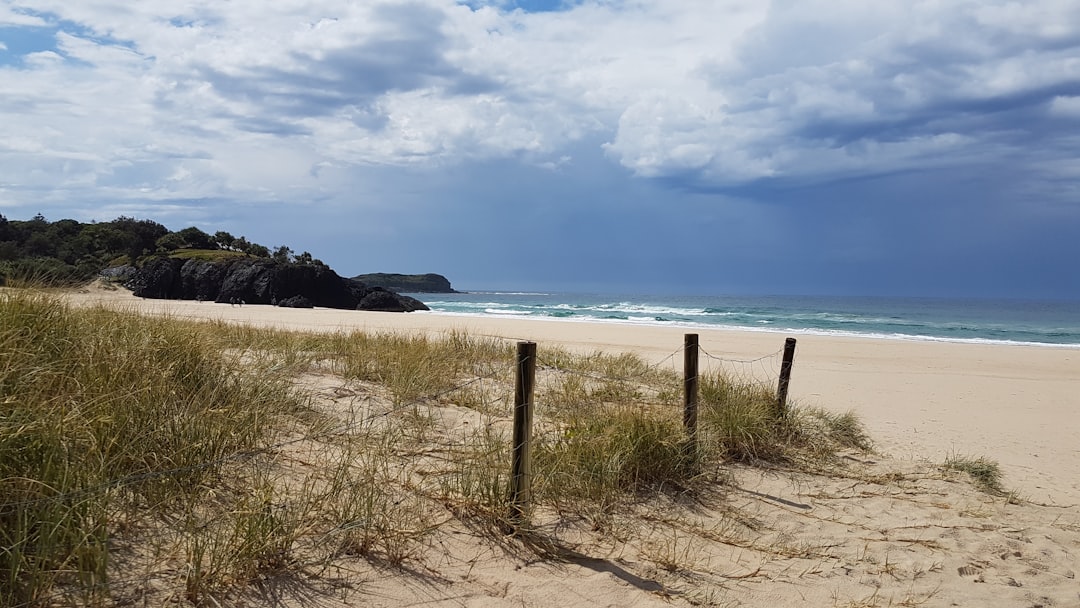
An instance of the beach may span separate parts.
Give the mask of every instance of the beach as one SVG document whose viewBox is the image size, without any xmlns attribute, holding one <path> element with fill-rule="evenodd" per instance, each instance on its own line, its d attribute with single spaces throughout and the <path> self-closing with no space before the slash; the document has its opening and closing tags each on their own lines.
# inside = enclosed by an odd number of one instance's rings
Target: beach
<svg viewBox="0 0 1080 608">
<path fill-rule="evenodd" d="M 940 462 L 952 455 L 990 458 L 1001 464 L 1007 487 L 1032 500 L 1054 504 L 1080 504 L 1080 449 L 1075 434 L 1080 425 L 1080 349 L 1043 346 L 987 344 L 813 335 L 798 335 L 789 396 L 792 402 L 842 412 L 852 410 L 864 422 L 879 451 L 897 459 Z M 309 331 L 421 332 L 433 335 L 456 331 L 471 335 L 537 342 L 541 359 L 545 347 L 562 347 L 578 352 L 633 352 L 653 363 L 683 368 L 681 350 L 685 333 L 697 333 L 703 353 L 702 370 L 725 364 L 767 382 L 779 368 L 776 357 L 789 334 L 543 319 L 527 319 L 417 313 L 400 314 L 328 309 L 292 309 L 254 305 L 236 306 L 206 302 L 137 299 L 127 291 L 94 289 L 78 295 L 80 303 L 105 302 L 149 313 L 196 319 L 218 319 L 264 327 Z M 772 358 L 753 364 L 743 364 L 767 356 Z"/>
<path fill-rule="evenodd" d="M 613 517 L 609 531 L 547 513 L 534 516 L 535 530 L 519 536 L 480 531 L 468 517 L 448 516 L 428 536 L 423 549 L 401 568 L 346 554 L 301 583 L 262 583 L 238 589 L 233 605 L 324 606 L 653 606 L 985 606 L 990 608 L 1080 606 L 1080 453 L 1075 446 L 1078 349 L 798 334 L 789 398 L 796 405 L 857 414 L 874 442 L 874 451 L 842 454 L 843 465 L 823 469 L 730 463 L 721 467 L 714 490 L 693 496 L 664 492 Z M 584 353 L 635 353 L 654 365 L 682 372 L 684 334 L 698 333 L 703 373 L 721 368 L 743 380 L 774 384 L 787 334 L 618 323 L 543 320 L 422 313 L 385 313 L 138 299 L 127 292 L 97 287 L 66 295 L 73 306 L 99 305 L 180 319 L 213 320 L 300 331 L 427 334 L 436 337 L 455 333 L 537 343 L 538 364 L 547 366 L 558 348 Z M 367 390 L 330 373 L 310 371 L 297 380 L 327 414 L 373 407 Z M 950 457 L 986 458 L 1001 465 L 1004 492 L 986 492 L 943 464 Z M 431 416 L 445 435 L 464 434 L 485 424 L 481 412 L 431 399 Z M 311 457 L 304 451 L 281 459 L 283 463 L 303 463 Z M 326 572 L 348 572 L 341 583 Z"/>
</svg>

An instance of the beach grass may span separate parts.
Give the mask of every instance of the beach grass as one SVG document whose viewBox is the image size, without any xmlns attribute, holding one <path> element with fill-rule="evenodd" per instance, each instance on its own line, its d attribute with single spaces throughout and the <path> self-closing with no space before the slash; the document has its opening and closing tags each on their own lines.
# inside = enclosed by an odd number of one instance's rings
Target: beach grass
<svg viewBox="0 0 1080 608">
<path fill-rule="evenodd" d="M 943 465 L 944 469 L 965 474 L 975 486 L 985 492 L 995 495 L 1004 494 L 1004 490 L 1000 465 L 995 461 L 983 456 L 976 457 L 958 454 L 954 454 L 947 457 Z"/>
<path fill-rule="evenodd" d="M 173 511 L 202 498 L 234 456 L 265 447 L 280 418 L 296 415 L 305 405 L 285 378 L 261 373 L 260 369 L 240 366 L 209 345 L 202 334 L 178 323 L 99 309 L 73 311 L 51 297 L 31 291 L 8 291 L 0 299 L 0 399 L 0 484 L 0 543 L 5 549 L 0 554 L 0 600 L 11 606 L 35 601 L 57 584 L 71 584 L 76 577 L 92 593 L 104 580 L 115 516 L 127 510 Z"/>
<path fill-rule="evenodd" d="M 775 394 L 763 383 L 735 382 L 718 373 L 703 376 L 699 441 L 690 444 L 682 425 L 679 376 L 628 354 L 574 354 L 557 348 L 541 350 L 533 454 L 534 493 L 527 523 L 509 521 L 509 465 L 514 349 L 509 341 L 454 332 L 438 336 L 357 333 L 313 334 L 148 316 L 104 308 L 74 308 L 43 292 L 8 289 L 0 297 L 0 604 L 14 606 L 109 603 L 124 587 L 119 571 L 170 573 L 173 586 L 191 605 L 214 605 L 223 594 L 274 574 L 322 572 L 342 559 L 362 559 L 391 567 L 422 560 L 428 540 L 442 526 L 461 524 L 490 533 L 541 534 L 551 546 L 580 520 L 592 531 L 614 531 L 638 506 L 660 496 L 684 496 L 723 488 L 725 466 L 763 461 L 782 466 L 829 463 L 840 450 L 868 448 L 869 441 L 855 416 L 795 408 L 778 417 Z M 673 569 L 690 553 L 689 544 L 672 529 L 650 540 L 659 567 Z"/>
</svg>

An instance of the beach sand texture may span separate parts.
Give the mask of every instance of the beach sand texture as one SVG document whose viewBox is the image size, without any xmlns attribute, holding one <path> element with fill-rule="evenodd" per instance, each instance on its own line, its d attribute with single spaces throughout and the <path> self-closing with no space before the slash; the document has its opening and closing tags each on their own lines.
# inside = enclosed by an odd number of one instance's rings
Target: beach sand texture
<svg viewBox="0 0 1080 608">
<path fill-rule="evenodd" d="M 723 534 L 649 538 L 647 513 L 639 540 L 610 554 L 595 550 L 585 554 L 570 551 L 547 560 L 524 556 L 473 538 L 463 529 L 442 534 L 426 559 L 422 576 L 367 567 L 360 594 L 341 605 L 520 606 L 588 605 L 593 606 L 705 605 L 744 606 L 1080 606 L 1080 443 L 1075 440 L 1080 424 L 1080 349 L 799 335 L 790 395 L 798 404 L 857 413 L 875 442 L 877 454 L 852 459 L 857 476 L 826 477 L 733 467 L 733 488 L 723 501 L 750 515 L 755 542 L 724 543 Z M 422 313 L 402 314 L 144 300 L 123 291 L 92 289 L 70 296 L 78 304 L 100 303 L 180 318 L 213 319 L 295 330 L 446 333 L 450 331 L 538 342 L 541 358 L 546 344 L 580 351 L 633 352 L 656 364 L 680 369 L 683 334 L 699 333 L 704 367 L 732 365 L 737 373 L 771 375 L 786 334 L 601 323 L 469 317 Z M 935 471 L 949 455 L 984 456 L 1001 463 L 1005 484 L 1021 501 L 992 497 Z M 683 518 L 692 530 L 719 530 L 720 514 L 705 506 L 672 505 L 669 516 Z M 669 571 L 646 563 L 640 556 L 664 551 L 679 555 L 684 567 Z M 321 378 L 312 386 L 329 402 L 337 402 L 332 379 Z M 460 412 L 447 411 L 444 416 L 452 426 Z"/>
</svg>

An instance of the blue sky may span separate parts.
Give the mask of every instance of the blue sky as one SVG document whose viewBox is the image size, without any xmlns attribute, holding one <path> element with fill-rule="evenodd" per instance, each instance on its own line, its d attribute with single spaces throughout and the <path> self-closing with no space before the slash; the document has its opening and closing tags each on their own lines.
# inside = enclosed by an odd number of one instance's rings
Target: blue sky
<svg viewBox="0 0 1080 608">
<path fill-rule="evenodd" d="M 121 215 L 153 219 L 175 230 L 192 225 L 309 251 L 346 276 L 367 272 L 441 272 L 460 289 L 552 289 L 643 293 L 904 295 L 1080 299 L 1080 4 L 1072 0 L 914 2 L 886 0 L 672 0 L 373 1 L 45 0 L 0 0 L 0 212 L 11 219 L 109 220 Z"/>
</svg>

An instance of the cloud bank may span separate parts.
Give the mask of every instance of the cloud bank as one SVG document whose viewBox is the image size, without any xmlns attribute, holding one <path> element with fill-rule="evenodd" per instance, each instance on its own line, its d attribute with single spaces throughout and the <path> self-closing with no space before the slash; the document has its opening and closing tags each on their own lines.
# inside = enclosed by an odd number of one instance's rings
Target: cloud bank
<svg viewBox="0 0 1080 608">
<path fill-rule="evenodd" d="M 656 191 L 710 193 L 747 200 L 766 199 L 773 193 L 910 174 L 992 175 L 994 192 L 1007 189 L 1013 203 L 1075 221 L 1080 191 L 1080 4 L 1069 0 L 927 2 L 826 0 L 597 0 L 563 1 L 339 0 L 230 1 L 6 0 L 0 11 L 0 211 L 56 206 L 83 218 L 107 209 L 157 215 L 236 200 L 249 204 L 371 204 L 357 193 L 381 192 L 379 169 L 466 174 L 468 166 L 505 163 L 558 175 L 596 162 Z"/>
<path fill-rule="evenodd" d="M 757 1 L 587 2 L 562 11 L 537 13 L 433 0 L 402 2 L 138 2 L 19 2 L 3 7 L 0 24 L 52 39 L 53 48 L 21 55 L 3 67 L 4 181 L 8 189 L 106 187 L 123 197 L 289 196 L 289 183 L 314 188 L 319 165 L 446 164 L 478 158 L 513 157 L 536 163 L 558 161 L 569 144 L 598 133 L 606 156 L 637 176 L 685 178 L 711 188 L 771 179 L 811 181 L 956 164 L 991 163 L 1008 156 L 1043 167 L 1068 150 L 1080 105 L 1080 5 L 1069 1 L 920 3 L 807 1 L 762 3 Z"/>
</svg>

